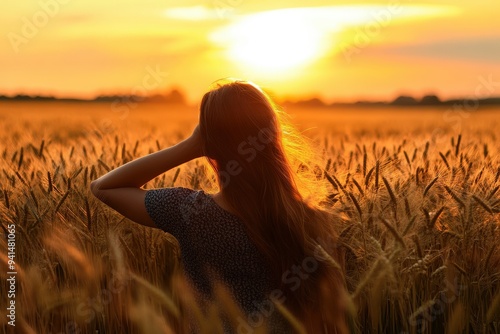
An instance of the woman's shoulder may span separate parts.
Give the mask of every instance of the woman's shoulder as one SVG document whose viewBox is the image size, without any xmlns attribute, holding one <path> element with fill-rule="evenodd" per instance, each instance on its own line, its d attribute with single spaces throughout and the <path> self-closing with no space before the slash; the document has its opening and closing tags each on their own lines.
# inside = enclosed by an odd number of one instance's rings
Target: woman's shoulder
<svg viewBox="0 0 500 334">
<path fill-rule="evenodd" d="M 170 187 L 166 188 L 160 188 L 148 189 L 146 193 L 146 201 L 158 200 L 162 200 L 183 199 L 193 195 L 197 192 L 192 189 L 181 187 Z"/>
<path fill-rule="evenodd" d="M 239 217 L 226 208 L 218 195 L 216 194 L 209 193 L 202 189 L 197 190 L 184 187 L 170 187 L 168 188 L 160 188 L 148 190 L 146 196 L 146 206 L 152 206 L 152 203 L 156 203 L 156 206 L 171 206 L 177 207 L 180 211 L 199 214 L 202 213 L 207 213 L 232 220 L 239 219 Z"/>
<path fill-rule="evenodd" d="M 210 204 L 208 199 L 203 191 L 183 187 L 170 187 L 164 188 L 147 189 L 145 197 L 145 206 L 148 213 L 152 218 L 156 225 L 162 229 L 174 235 L 178 232 L 180 224 L 184 224 L 183 222 L 190 220 L 196 216 L 200 216 L 204 211 L 206 212 Z"/>
<path fill-rule="evenodd" d="M 173 205 L 177 204 L 182 205 L 198 205 L 203 204 L 204 206 L 212 204 L 212 200 L 211 195 L 207 193 L 203 190 L 195 190 L 190 188 L 182 187 L 168 187 L 164 188 L 159 188 L 151 189 L 147 190 L 145 201 L 148 203 L 154 202 L 159 204 L 163 203 L 164 204 Z"/>
</svg>

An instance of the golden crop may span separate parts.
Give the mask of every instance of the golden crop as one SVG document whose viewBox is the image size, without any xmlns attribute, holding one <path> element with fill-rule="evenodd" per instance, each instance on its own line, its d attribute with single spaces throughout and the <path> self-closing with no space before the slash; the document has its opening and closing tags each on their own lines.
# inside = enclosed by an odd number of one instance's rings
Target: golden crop
<svg viewBox="0 0 500 334">
<path fill-rule="evenodd" d="M 374 109 L 367 111 L 310 110 L 292 112 L 292 119 L 317 146 L 323 162 L 318 175 L 328 182 L 329 194 L 323 201 L 324 206 L 338 213 L 340 219 L 335 222 L 340 238 L 333 250 L 345 254 L 345 280 L 349 293 L 350 326 L 354 333 L 500 333 L 500 189 L 500 144 L 498 136 L 498 111 L 481 110 L 462 118 L 449 118 L 445 109 L 429 111 L 405 110 L 391 111 Z M 179 254 L 175 240 L 161 231 L 142 227 L 123 218 L 97 201 L 88 190 L 90 181 L 121 164 L 174 143 L 190 133 L 196 122 L 196 110 L 183 108 L 179 113 L 160 105 L 138 106 L 125 115 L 115 114 L 109 104 L 5 103 L 0 108 L 0 165 L 1 173 L 0 216 L 3 233 L 8 234 L 8 225 L 15 224 L 17 277 L 16 302 L 16 331 L 27 333 L 176 333 L 184 320 L 180 300 L 195 308 L 181 282 L 172 278 L 179 268 Z M 179 186 L 199 188 L 209 184 L 200 161 L 194 161 L 166 173 L 148 184 L 148 188 Z M 215 308 L 205 314 L 195 312 L 203 333 L 217 333 L 221 329 Z M 6 237 L 0 239 L 0 278 L 5 282 L 8 262 Z M 7 328 L 6 307 L 6 284 L 0 284 L 0 328 Z M 231 301 L 221 291 L 219 304 L 230 309 Z M 237 310 L 228 310 L 228 314 L 237 318 Z M 266 333 L 262 328 L 256 328 L 254 333 Z"/>
</svg>

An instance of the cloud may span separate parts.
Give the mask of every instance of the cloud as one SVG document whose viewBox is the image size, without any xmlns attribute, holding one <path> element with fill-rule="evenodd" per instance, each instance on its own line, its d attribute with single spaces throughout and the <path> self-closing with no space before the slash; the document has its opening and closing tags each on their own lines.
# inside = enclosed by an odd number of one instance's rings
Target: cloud
<svg viewBox="0 0 500 334">
<path fill-rule="evenodd" d="M 486 38 L 468 39 L 443 40 L 441 41 L 414 45 L 410 45 L 384 48 L 384 53 L 390 53 L 395 55 L 416 56 L 428 58 L 449 59 L 456 59 L 461 60 L 500 63 L 500 35 Z"/>
</svg>

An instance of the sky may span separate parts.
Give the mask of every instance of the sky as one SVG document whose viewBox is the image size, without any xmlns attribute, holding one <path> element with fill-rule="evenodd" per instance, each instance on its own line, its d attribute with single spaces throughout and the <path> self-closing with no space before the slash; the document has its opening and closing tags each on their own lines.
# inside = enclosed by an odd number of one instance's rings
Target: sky
<svg viewBox="0 0 500 334">
<path fill-rule="evenodd" d="M 89 98 L 102 94 L 157 94 L 175 87 L 184 91 L 191 102 L 197 102 L 213 81 L 221 78 L 232 77 L 253 81 L 283 98 L 300 99 L 318 96 L 326 101 L 389 100 L 402 94 L 418 97 L 428 94 L 437 94 L 443 98 L 500 96 L 500 2 L 496 0 L 376 1 L 312 1 L 212 0 L 197 1 L 187 0 L 124 0 L 120 1 L 86 0 L 2 0 L 0 7 L 0 94 L 24 93 Z"/>
</svg>

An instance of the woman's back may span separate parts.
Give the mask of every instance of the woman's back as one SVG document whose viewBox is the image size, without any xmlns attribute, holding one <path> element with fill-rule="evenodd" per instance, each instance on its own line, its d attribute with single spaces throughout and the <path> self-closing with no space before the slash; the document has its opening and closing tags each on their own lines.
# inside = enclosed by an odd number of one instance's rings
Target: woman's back
<svg viewBox="0 0 500 334">
<path fill-rule="evenodd" d="M 175 237 L 179 243 L 185 273 L 201 296 L 199 302 L 210 301 L 213 297 L 212 289 L 214 282 L 222 283 L 232 294 L 246 316 L 246 319 L 241 319 L 240 325 L 250 327 L 260 324 L 254 319 L 261 319 L 265 317 L 275 325 L 279 318 L 278 310 L 269 315 L 269 294 L 274 288 L 271 282 L 270 269 L 265 258 L 249 238 L 242 222 L 238 217 L 219 206 L 210 195 L 201 190 L 197 191 L 185 188 L 165 188 L 146 191 L 145 204 L 148 213 L 159 228 Z M 262 312 L 263 304 L 267 308 Z"/>
<path fill-rule="evenodd" d="M 308 330 L 315 333 L 347 333 L 344 313 L 342 270 L 334 258 L 336 254 L 326 254 L 325 249 L 331 248 L 330 241 L 335 239 L 332 216 L 322 210 L 319 203 L 325 199 L 315 168 L 320 169 L 309 156 L 307 145 L 295 131 L 283 122 L 283 114 L 268 95 L 258 87 L 248 82 L 233 81 L 219 84 L 202 97 L 199 125 L 189 138 L 173 146 L 122 166 L 91 184 L 94 194 L 106 203 L 136 222 L 161 228 L 178 239 L 186 273 L 203 299 L 212 300 L 212 286 L 218 282 L 226 285 L 245 313 L 240 333 L 252 332 L 251 326 L 258 327 L 266 320 L 278 323 L 273 317 L 280 315 L 270 297 L 276 302 Z M 217 185 L 228 211 L 224 210 L 208 195 L 202 191 L 179 188 L 148 190 L 138 189 L 154 177 L 181 164 L 202 156 L 206 157 L 216 177 Z M 310 263 L 304 274 L 300 268 Z"/>
</svg>

